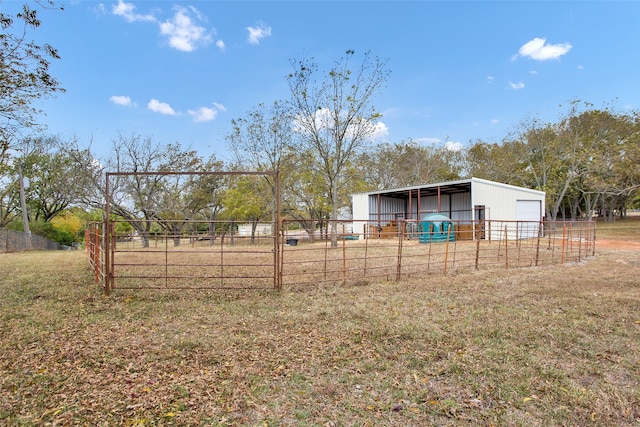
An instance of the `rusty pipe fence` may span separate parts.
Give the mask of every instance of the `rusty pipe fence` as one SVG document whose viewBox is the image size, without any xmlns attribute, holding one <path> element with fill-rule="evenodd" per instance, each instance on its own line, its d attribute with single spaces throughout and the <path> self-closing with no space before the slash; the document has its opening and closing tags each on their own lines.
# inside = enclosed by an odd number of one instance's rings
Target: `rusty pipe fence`
<svg viewBox="0 0 640 427">
<path fill-rule="evenodd" d="M 504 269 L 579 262 L 595 254 L 595 222 L 566 222 L 482 221 L 454 222 L 443 237 L 442 231 L 424 228 L 416 221 L 393 221 L 383 224 L 373 221 L 342 221 L 317 223 L 283 220 L 278 228 L 273 222 L 253 233 L 240 233 L 236 223 L 216 221 L 181 221 L 162 230 L 147 228 L 145 224 L 137 224 L 137 228 L 146 232 L 121 231 L 117 222 L 110 222 L 108 239 L 105 224 L 92 224 L 87 231 L 86 245 L 90 264 L 94 270 L 96 282 L 102 284 L 106 293 L 116 289 L 289 289 L 311 287 L 362 284 L 375 280 L 394 281 L 437 274 L 444 275 L 457 271 Z"/>
<path fill-rule="evenodd" d="M 396 281 L 412 277 L 422 277 L 432 274 L 447 274 L 454 271 L 505 269 L 577 262 L 595 254 L 595 222 L 547 222 L 497 221 L 453 222 L 453 227 L 448 228 L 445 236 L 440 230 L 422 230 L 418 221 L 399 220 L 381 224 L 375 221 L 366 221 L 360 224 L 356 221 L 339 221 L 335 230 L 329 223 L 321 233 L 315 227 L 313 232 L 306 231 L 295 221 L 283 221 L 284 244 L 281 256 L 281 286 L 285 288 L 324 285 L 363 284 L 373 280 Z M 287 240 L 296 244 L 286 244 Z"/>
</svg>

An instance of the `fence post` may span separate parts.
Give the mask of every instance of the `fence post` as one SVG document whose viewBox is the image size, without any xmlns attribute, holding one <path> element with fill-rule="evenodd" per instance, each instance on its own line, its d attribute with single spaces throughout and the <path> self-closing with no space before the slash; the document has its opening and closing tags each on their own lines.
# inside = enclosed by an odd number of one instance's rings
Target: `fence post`
<svg viewBox="0 0 640 427">
<path fill-rule="evenodd" d="M 92 252 L 95 274 L 96 284 L 99 284 L 100 276 L 100 263 L 101 259 L 100 252 L 100 240 L 99 229 L 98 224 L 94 224 L 93 231 L 94 235 L 92 241 L 93 246 L 92 248 Z"/>
<path fill-rule="evenodd" d="M 509 226 L 505 225 L 504 237 L 505 241 L 505 257 L 506 269 L 510 268 L 509 267 L 509 263 L 508 244 L 508 227 Z"/>
<path fill-rule="evenodd" d="M 406 223 L 404 219 L 400 224 L 401 229 L 398 234 L 399 238 L 398 247 L 397 264 L 397 268 L 396 281 L 400 281 L 401 277 L 402 265 L 402 259 L 403 243 Z"/>
<path fill-rule="evenodd" d="M 582 225 L 580 225 L 578 231 L 578 262 L 582 261 L 581 260 L 582 241 L 582 233 L 583 229 Z"/>
<path fill-rule="evenodd" d="M 538 231 L 537 236 L 536 253 L 535 262 L 535 266 L 538 266 L 539 260 L 540 241 L 540 237 L 541 231 L 544 226 L 543 222 L 540 222 Z"/>
<path fill-rule="evenodd" d="M 565 259 L 566 241 L 565 243 L 566 237 L 566 224 L 563 224 L 562 244 L 561 249 L 562 247 L 561 256 L 561 264 L 563 264 L 565 263 Z"/>
<path fill-rule="evenodd" d="M 447 271 L 448 258 L 449 248 L 449 242 L 451 231 L 451 226 L 450 224 L 447 230 L 447 235 L 445 247 L 444 269 L 444 275 L 446 275 Z"/>
<path fill-rule="evenodd" d="M 346 286 L 346 248 L 345 229 L 345 225 L 346 224 L 342 223 L 342 244 L 343 272 L 343 286 Z"/>
<path fill-rule="evenodd" d="M 478 270 L 479 270 L 479 261 L 480 243 L 480 238 L 476 239 L 476 245 L 475 264 L 475 269 Z"/>
</svg>

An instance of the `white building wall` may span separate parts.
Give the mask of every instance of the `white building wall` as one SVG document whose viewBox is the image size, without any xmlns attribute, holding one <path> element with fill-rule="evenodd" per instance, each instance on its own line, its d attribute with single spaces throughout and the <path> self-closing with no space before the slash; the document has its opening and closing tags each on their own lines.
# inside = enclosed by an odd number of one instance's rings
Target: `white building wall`
<svg viewBox="0 0 640 427">
<path fill-rule="evenodd" d="M 364 227 L 365 221 L 369 220 L 369 196 L 366 194 L 352 194 L 352 210 L 354 223 L 353 224 L 353 232 L 359 234 L 364 233 Z"/>
<path fill-rule="evenodd" d="M 540 200 L 543 213 L 544 207 L 545 193 L 540 191 L 521 188 L 504 184 L 474 178 L 472 181 L 472 202 L 473 206 L 482 205 L 486 206 L 486 220 L 506 220 L 511 221 L 516 220 L 516 204 L 517 200 Z"/>
<path fill-rule="evenodd" d="M 532 232 L 522 233 L 522 225 L 518 226 L 515 221 L 518 220 L 517 204 L 521 201 L 539 201 L 540 211 L 540 222 L 544 213 L 545 205 L 545 193 L 540 191 L 527 189 L 489 181 L 482 180 L 474 178 L 472 181 L 472 190 L 473 206 L 481 205 L 485 206 L 485 219 L 492 221 L 492 228 L 488 237 L 491 239 L 503 239 L 506 233 L 508 239 L 531 237 Z M 531 221 L 531 216 L 526 219 Z M 505 221 L 503 224 L 498 221 Z"/>
</svg>

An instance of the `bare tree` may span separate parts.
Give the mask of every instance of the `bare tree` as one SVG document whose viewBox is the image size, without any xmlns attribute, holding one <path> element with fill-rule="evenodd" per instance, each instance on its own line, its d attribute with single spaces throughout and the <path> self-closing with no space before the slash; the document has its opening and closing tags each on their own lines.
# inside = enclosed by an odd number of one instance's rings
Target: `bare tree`
<svg viewBox="0 0 640 427">
<path fill-rule="evenodd" d="M 349 51 L 327 71 L 321 71 L 316 63 L 310 58 L 291 62 L 295 70 L 287 77 L 292 96 L 291 100 L 295 117 L 295 129 L 321 162 L 321 173 L 326 181 L 332 208 L 331 218 L 333 221 L 332 234 L 332 246 L 337 246 L 337 225 L 335 221 L 338 217 L 340 196 L 339 192 L 344 186 L 344 170 L 357 153 L 371 141 L 377 130 L 377 120 L 382 116 L 373 105 L 374 98 L 388 78 L 389 72 L 386 67 L 386 61 L 371 57 L 369 52 L 365 53 L 362 62 L 352 70 L 351 61 L 355 54 L 353 50 Z"/>
</svg>

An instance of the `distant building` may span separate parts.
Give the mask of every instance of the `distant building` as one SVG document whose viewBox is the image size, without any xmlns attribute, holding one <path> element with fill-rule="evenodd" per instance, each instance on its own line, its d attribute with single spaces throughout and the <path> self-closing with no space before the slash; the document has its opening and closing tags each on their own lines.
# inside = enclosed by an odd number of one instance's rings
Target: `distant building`
<svg viewBox="0 0 640 427">
<path fill-rule="evenodd" d="M 364 233 L 367 226 L 377 225 L 379 227 L 396 225 L 403 220 L 419 220 L 429 213 L 442 213 L 464 228 L 468 227 L 469 231 L 477 227 L 483 221 L 502 221 L 509 222 L 508 227 L 516 227 L 516 221 L 527 222 L 539 222 L 543 220 L 545 209 L 545 192 L 505 184 L 477 178 L 460 180 L 372 192 L 353 194 L 353 233 Z M 534 229 L 538 232 L 537 225 Z"/>
<path fill-rule="evenodd" d="M 269 223 L 258 223 L 255 232 L 255 237 L 269 236 L 273 236 L 273 224 Z M 238 236 L 251 236 L 253 224 L 250 223 L 238 224 Z"/>
</svg>

